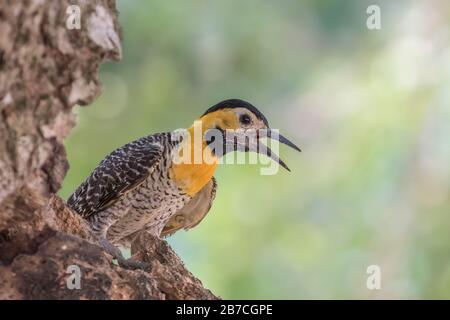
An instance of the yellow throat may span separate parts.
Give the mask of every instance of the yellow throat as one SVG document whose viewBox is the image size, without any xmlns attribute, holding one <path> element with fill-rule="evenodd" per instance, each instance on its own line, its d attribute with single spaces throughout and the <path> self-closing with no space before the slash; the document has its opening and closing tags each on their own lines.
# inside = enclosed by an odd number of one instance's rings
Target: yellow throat
<svg viewBox="0 0 450 320">
<path fill-rule="evenodd" d="M 219 159 L 214 155 L 206 143 L 203 138 L 206 130 L 219 126 L 224 129 L 236 128 L 238 124 L 235 115 L 229 110 L 224 109 L 207 114 L 195 122 L 188 130 L 190 138 L 183 141 L 178 155 L 181 160 L 171 166 L 171 176 L 179 187 L 190 196 L 194 196 L 197 193 L 210 181 L 214 174 L 218 164 Z"/>
</svg>

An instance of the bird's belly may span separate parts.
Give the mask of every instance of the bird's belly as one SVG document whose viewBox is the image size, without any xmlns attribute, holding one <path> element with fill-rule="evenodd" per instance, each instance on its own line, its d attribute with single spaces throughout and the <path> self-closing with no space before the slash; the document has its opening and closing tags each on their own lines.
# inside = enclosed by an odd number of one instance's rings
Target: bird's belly
<svg viewBox="0 0 450 320">
<path fill-rule="evenodd" d="M 108 229 L 107 234 L 107 238 L 110 242 L 115 243 L 119 242 L 123 238 L 143 229 L 150 230 L 154 235 L 159 236 L 166 223 L 169 218 L 181 209 L 190 198 L 189 196 L 180 193 L 180 191 L 170 183 L 161 184 L 157 184 L 153 181 L 147 181 L 127 195 L 121 205 L 122 208 L 126 208 L 128 212 Z"/>
</svg>

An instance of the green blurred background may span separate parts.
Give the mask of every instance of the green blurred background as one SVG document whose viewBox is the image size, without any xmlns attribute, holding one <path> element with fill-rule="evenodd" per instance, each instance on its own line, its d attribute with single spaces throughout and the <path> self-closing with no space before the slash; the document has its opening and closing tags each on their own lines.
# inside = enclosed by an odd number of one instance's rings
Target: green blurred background
<svg viewBox="0 0 450 320">
<path fill-rule="evenodd" d="M 303 148 L 301 155 L 283 147 L 281 154 L 293 172 L 281 171 L 275 176 L 262 176 L 256 165 L 226 165 L 219 168 L 216 175 L 219 185 L 217 197 L 208 217 L 196 229 L 180 232 L 168 240 L 192 272 L 211 290 L 224 298 L 450 298 L 450 12 L 450 1 L 312 1 L 163 1 L 118 1 L 120 20 L 123 28 L 123 61 L 104 65 L 100 71 L 105 91 L 90 108 L 77 108 L 78 124 L 66 144 L 71 166 L 60 195 L 66 199 L 109 151 L 141 136 L 188 126 L 211 105 L 225 98 L 242 98 L 258 106 L 267 116 L 271 124 Z M 381 5 L 382 30 L 371 31 L 366 28 L 366 7 L 371 4 Z M 380 266 L 382 274 L 382 290 L 368 290 L 366 268 L 373 264 Z"/>
</svg>

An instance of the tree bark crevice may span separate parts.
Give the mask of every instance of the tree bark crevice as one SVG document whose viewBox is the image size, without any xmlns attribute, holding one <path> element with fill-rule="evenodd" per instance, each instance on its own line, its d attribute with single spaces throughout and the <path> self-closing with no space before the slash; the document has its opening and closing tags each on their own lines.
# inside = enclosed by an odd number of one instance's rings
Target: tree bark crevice
<svg viewBox="0 0 450 320">
<path fill-rule="evenodd" d="M 75 124 L 75 118 L 72 109 L 75 105 L 88 105 L 100 94 L 101 86 L 98 77 L 99 65 L 107 60 L 119 60 L 122 54 L 120 41 L 121 34 L 114 0 L 80 1 L 82 28 L 70 30 L 66 27 L 67 7 L 73 5 L 72 1 L 5 0 L 0 3 L 0 299 L 218 299 L 210 291 L 204 288 L 200 281 L 191 274 L 166 242 L 146 234 L 140 235 L 133 245 L 134 257 L 148 262 L 151 266 L 151 271 L 127 270 L 111 263 L 111 257 L 97 245 L 85 221 L 67 207 L 65 203 L 57 194 L 69 166 L 63 142 Z M 77 266 L 81 272 L 79 289 L 68 286 L 71 274 L 68 270 L 68 266 Z"/>
</svg>

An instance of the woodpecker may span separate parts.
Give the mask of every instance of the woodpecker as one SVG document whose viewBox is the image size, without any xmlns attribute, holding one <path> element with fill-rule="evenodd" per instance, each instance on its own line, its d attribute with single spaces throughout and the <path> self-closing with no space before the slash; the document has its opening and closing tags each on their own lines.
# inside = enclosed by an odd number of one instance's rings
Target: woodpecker
<svg viewBox="0 0 450 320">
<path fill-rule="evenodd" d="M 117 149 L 104 158 L 89 176 L 68 199 L 68 206 L 86 219 L 103 248 L 125 268 L 143 268 L 142 264 L 123 257 L 117 246 L 129 247 L 137 233 L 144 230 L 158 237 L 166 237 L 182 229 L 188 230 L 200 223 L 210 209 L 216 193 L 217 184 L 214 175 L 220 158 L 229 151 L 255 152 L 265 154 L 286 169 L 290 170 L 283 161 L 258 139 L 264 137 L 275 139 L 298 151 L 298 147 L 282 135 L 273 133 L 265 116 L 253 105 L 245 101 L 237 99 L 229 99 L 212 106 L 195 123 L 200 124 L 200 143 L 195 143 L 195 126 L 186 129 L 154 134 L 140 138 Z M 202 148 L 202 155 L 210 157 L 208 162 L 202 157 L 199 162 L 194 160 L 198 148 Z M 213 130 L 220 132 L 222 137 L 208 134 Z M 252 130 L 256 135 L 243 137 Z"/>
</svg>

